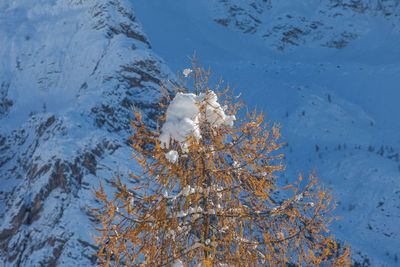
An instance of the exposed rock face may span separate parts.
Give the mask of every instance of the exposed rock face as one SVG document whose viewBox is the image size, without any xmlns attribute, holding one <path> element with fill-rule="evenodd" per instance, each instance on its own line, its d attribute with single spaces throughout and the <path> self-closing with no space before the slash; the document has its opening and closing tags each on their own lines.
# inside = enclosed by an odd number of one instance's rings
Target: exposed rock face
<svg viewBox="0 0 400 267">
<path fill-rule="evenodd" d="M 152 53 L 150 44 L 143 32 L 128 1 L 5 1 L 0 3 L 0 87 L 0 231 L 0 264 L 6 266 L 94 266 L 96 259 L 88 253 L 96 251 L 94 240 L 90 235 L 93 230 L 88 206 L 93 202 L 92 186 L 97 186 L 99 177 L 110 180 L 118 169 L 123 177 L 131 166 L 129 147 L 125 143 L 128 136 L 130 112 L 130 106 L 133 102 L 142 109 L 146 118 L 152 118 L 157 112 L 157 100 L 160 96 L 159 84 L 170 73 L 161 60 Z"/>
<path fill-rule="evenodd" d="M 391 23 L 398 29 L 400 25 L 400 1 L 396 0 L 383 1 L 379 0 L 341 0 L 319 1 L 310 0 L 306 1 L 295 1 L 257 0 L 249 1 L 227 0 L 210 0 L 215 19 L 221 25 L 233 28 L 248 34 L 255 34 L 261 37 L 268 45 L 280 50 L 290 49 L 297 46 L 323 46 L 340 49 L 362 36 L 369 29 L 369 16 L 381 16 Z M 307 10 L 308 15 L 304 16 L 303 10 Z"/>
<path fill-rule="evenodd" d="M 6 97 L 8 96 L 9 84 L 4 82 L 0 84 L 0 118 L 1 118 L 6 115 L 7 115 L 9 109 L 12 105 L 14 103 Z"/>
</svg>

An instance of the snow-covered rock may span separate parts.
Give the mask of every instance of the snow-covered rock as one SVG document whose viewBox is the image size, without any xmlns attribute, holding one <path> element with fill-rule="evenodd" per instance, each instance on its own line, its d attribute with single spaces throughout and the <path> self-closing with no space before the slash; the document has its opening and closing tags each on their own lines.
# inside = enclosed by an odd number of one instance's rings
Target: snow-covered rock
<svg viewBox="0 0 400 267">
<path fill-rule="evenodd" d="M 340 49 L 346 46 L 351 42 L 363 36 L 369 29 L 374 22 L 370 21 L 371 16 L 379 16 L 391 23 L 396 30 L 400 31 L 400 1 L 396 0 L 385 1 L 377 0 L 332 0 L 328 1 L 306 0 L 283 1 L 273 0 L 255 0 L 251 1 L 229 0 L 208 0 L 209 6 L 213 13 L 214 20 L 220 24 L 240 31 L 246 34 L 254 34 L 265 40 L 266 44 L 280 50 L 292 49 L 297 46 L 323 46 Z"/>
<path fill-rule="evenodd" d="M 95 264 L 96 258 L 89 254 L 96 251 L 93 237 L 93 219 L 90 215 L 89 206 L 95 205 L 92 188 L 98 186 L 98 178 L 109 182 L 118 170 L 122 178 L 127 177 L 127 170 L 134 168 L 127 142 L 130 116 L 130 105 L 134 103 L 143 110 L 146 121 L 154 124 L 154 115 L 158 114 L 159 82 L 170 74 L 162 60 L 153 54 L 149 41 L 138 23 L 130 1 L 7 1 L 0 2 L 0 200 L 0 266 L 87 266 Z"/>
</svg>

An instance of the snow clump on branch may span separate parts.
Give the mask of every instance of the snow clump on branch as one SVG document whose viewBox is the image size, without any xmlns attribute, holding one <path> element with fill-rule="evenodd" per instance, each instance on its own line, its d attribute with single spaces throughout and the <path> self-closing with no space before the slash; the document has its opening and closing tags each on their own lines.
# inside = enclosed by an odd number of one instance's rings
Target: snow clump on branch
<svg viewBox="0 0 400 267">
<path fill-rule="evenodd" d="M 193 72 L 193 70 L 191 69 L 184 69 L 183 72 L 184 76 L 187 77 L 188 77 L 189 74 Z"/>
<path fill-rule="evenodd" d="M 167 159 L 168 160 L 172 163 L 174 163 L 178 160 L 179 156 L 178 152 L 174 150 L 172 150 L 167 153 L 165 155 Z"/>
<path fill-rule="evenodd" d="M 224 124 L 231 127 L 236 119 L 234 115 L 226 115 L 224 110 L 218 102 L 218 96 L 211 90 L 207 92 L 203 92 L 198 95 L 191 93 L 177 93 L 167 109 L 166 120 L 161 130 L 161 134 L 159 137 L 162 146 L 169 147 L 171 139 L 179 143 L 184 151 L 187 150 L 187 141 L 190 136 L 198 140 L 202 138 L 199 123 L 203 118 L 208 123 L 214 127 L 218 127 Z M 204 107 L 204 112 L 199 112 Z"/>
</svg>

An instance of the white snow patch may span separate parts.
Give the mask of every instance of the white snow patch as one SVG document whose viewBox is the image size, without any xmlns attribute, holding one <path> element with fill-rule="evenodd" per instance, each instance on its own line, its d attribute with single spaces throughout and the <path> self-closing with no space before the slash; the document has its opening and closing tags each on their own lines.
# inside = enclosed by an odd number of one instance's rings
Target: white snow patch
<svg viewBox="0 0 400 267">
<path fill-rule="evenodd" d="M 189 69 L 184 69 L 183 71 L 183 75 L 186 77 L 188 77 L 189 74 L 193 72 L 193 70 L 188 68 Z"/>
<path fill-rule="evenodd" d="M 179 155 L 177 151 L 173 150 L 169 151 L 169 152 L 165 154 L 166 159 L 172 163 L 177 163 L 175 162 L 179 159 Z"/>
<path fill-rule="evenodd" d="M 201 93 L 199 96 L 192 93 L 178 93 L 171 102 L 167 110 L 167 116 L 165 124 L 163 125 L 159 139 L 164 147 L 169 147 L 170 140 L 174 140 L 180 143 L 183 150 L 186 150 L 188 137 L 194 137 L 197 141 L 202 137 L 199 126 L 199 122 L 203 115 L 205 118 L 206 122 L 210 123 L 214 128 L 224 124 L 231 126 L 236 119 L 235 116 L 226 115 L 224 110 L 218 102 L 218 96 L 212 91 L 208 91 L 208 93 Z M 205 111 L 201 115 L 200 107 L 204 108 Z"/>
<path fill-rule="evenodd" d="M 229 126 L 233 126 L 233 124 L 236 119 L 235 115 L 230 116 L 226 115 L 224 110 L 218 102 L 218 98 L 216 94 L 212 91 L 209 91 L 208 95 L 201 93 L 199 97 L 203 105 L 203 103 L 205 103 L 206 115 L 207 122 L 208 122 L 215 126 L 220 126 L 221 124 L 225 124 Z"/>
<path fill-rule="evenodd" d="M 181 143 L 184 143 L 188 137 L 192 136 L 198 139 L 200 138 L 200 130 L 198 126 L 198 120 L 199 108 L 197 104 L 197 97 L 195 94 L 187 93 L 178 93 L 172 101 L 169 106 L 167 110 L 167 116 L 166 121 L 162 128 L 161 134 L 159 139 L 164 146 L 168 146 L 170 139 L 175 140 Z"/>
<path fill-rule="evenodd" d="M 184 266 L 181 260 L 177 260 L 173 263 L 172 267 L 184 267 Z"/>
</svg>

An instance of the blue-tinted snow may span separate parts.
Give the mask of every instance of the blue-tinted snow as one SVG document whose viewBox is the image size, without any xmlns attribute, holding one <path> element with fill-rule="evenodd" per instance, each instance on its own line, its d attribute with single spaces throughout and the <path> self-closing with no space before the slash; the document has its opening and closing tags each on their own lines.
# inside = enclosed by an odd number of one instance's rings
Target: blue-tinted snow
<svg viewBox="0 0 400 267">
<path fill-rule="evenodd" d="M 221 75 L 241 92 L 248 105 L 264 110 L 269 119 L 281 122 L 284 139 L 289 145 L 285 148 L 287 171 L 282 177 L 282 182 L 289 181 L 299 173 L 310 173 L 315 169 L 318 175 L 327 185 L 332 187 L 338 203 L 335 214 L 344 218 L 332 225 L 332 229 L 338 237 L 349 242 L 355 250 L 367 255 L 372 265 L 395 266 L 400 255 L 399 229 L 400 221 L 400 164 L 399 160 L 400 146 L 400 104 L 400 60 L 399 7 L 390 9 L 396 16 L 386 17 L 381 14 L 383 9 L 375 10 L 376 3 L 372 0 L 365 4 L 372 9 L 363 13 L 348 9 L 327 9 L 327 4 L 320 1 L 268 1 L 263 12 L 252 14 L 262 21 L 255 34 L 247 34 L 231 25 L 225 27 L 215 22 L 216 18 L 230 18 L 222 3 L 235 4 L 246 9 L 246 1 L 213 1 L 156 0 L 152 1 L 136 0 L 134 6 L 138 17 L 152 44 L 153 49 L 176 72 L 190 66 L 187 58 L 196 50 L 204 65 L 210 65 L 217 75 Z M 282 51 L 277 48 L 280 42 L 279 31 L 264 39 L 259 32 L 267 30 L 275 24 L 303 27 L 307 21 L 319 21 L 327 27 L 320 38 L 312 32 L 301 37 L 299 46 L 288 46 Z M 349 35 L 351 40 L 339 49 L 320 44 L 336 38 L 344 31 L 351 31 L 355 35 Z M 341 17 L 328 16 L 329 12 L 341 12 Z M 262 5 L 261 1 L 251 1 L 257 5 Z M 356 259 L 362 262 L 362 258 L 355 254 Z"/>
</svg>

